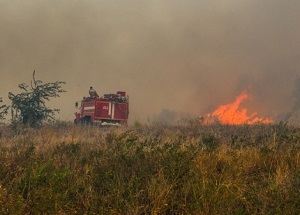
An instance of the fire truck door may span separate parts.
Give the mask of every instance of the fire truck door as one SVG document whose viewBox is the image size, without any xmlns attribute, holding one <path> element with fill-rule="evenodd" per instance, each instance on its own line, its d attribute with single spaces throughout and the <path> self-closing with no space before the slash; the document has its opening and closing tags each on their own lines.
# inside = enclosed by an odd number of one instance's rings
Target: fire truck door
<svg viewBox="0 0 300 215">
<path fill-rule="evenodd" d="M 110 110 L 110 102 L 102 101 L 98 101 L 97 104 L 96 113 L 96 117 L 99 118 L 109 118 L 110 112 L 109 114 Z"/>
</svg>

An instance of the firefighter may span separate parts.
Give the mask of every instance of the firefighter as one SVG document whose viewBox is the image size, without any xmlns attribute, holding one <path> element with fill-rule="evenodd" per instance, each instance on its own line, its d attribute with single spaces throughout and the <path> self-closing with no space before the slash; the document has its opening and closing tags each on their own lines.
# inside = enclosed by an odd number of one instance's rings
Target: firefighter
<svg viewBox="0 0 300 215">
<path fill-rule="evenodd" d="M 97 93 L 93 88 L 91 85 L 89 92 L 91 98 L 94 98 L 99 97 Z"/>
</svg>

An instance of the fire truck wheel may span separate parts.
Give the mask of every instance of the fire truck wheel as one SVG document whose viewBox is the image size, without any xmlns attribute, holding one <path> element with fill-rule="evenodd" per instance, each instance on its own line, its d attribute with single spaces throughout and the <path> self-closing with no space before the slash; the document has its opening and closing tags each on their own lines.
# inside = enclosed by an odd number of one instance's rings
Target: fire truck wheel
<svg viewBox="0 0 300 215">
<path fill-rule="evenodd" d="M 85 117 L 80 120 L 81 122 L 81 124 L 86 125 L 92 124 L 91 123 L 91 118 L 89 117 Z"/>
</svg>

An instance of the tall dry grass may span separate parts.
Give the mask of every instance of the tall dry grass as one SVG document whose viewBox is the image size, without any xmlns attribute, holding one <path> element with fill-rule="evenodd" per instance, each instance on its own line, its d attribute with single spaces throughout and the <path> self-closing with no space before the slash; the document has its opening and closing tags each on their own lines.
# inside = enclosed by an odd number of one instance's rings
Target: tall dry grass
<svg viewBox="0 0 300 215">
<path fill-rule="evenodd" d="M 51 126 L 47 126 L 37 129 L 26 128 L 14 129 L 7 127 L 0 127 L 0 214 L 300 214 L 300 128 L 283 124 L 274 125 L 232 126 L 217 125 L 205 126 L 193 123 L 177 126 L 149 125 L 123 128 L 108 128 L 82 127 L 62 123 Z"/>
</svg>

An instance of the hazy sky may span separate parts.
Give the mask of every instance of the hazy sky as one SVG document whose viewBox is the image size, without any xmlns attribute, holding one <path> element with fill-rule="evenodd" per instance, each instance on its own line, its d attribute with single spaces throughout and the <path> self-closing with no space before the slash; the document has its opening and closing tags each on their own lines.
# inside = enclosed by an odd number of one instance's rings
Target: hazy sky
<svg viewBox="0 0 300 215">
<path fill-rule="evenodd" d="M 16 93 L 20 92 L 16 86 L 20 83 L 30 83 L 33 70 L 36 70 L 36 78 L 45 82 L 58 81 L 65 81 L 67 93 L 61 94 L 61 98 L 52 100 L 51 105 L 62 110 L 57 118 L 72 120 L 75 110 L 74 103 L 88 94 L 89 87 L 93 86 L 99 94 L 115 92 L 119 90 L 126 91 L 130 96 L 130 120 L 144 120 L 165 109 L 202 115 L 215 109 L 219 105 L 233 101 L 235 97 L 245 90 L 252 94 L 250 108 L 266 116 L 273 116 L 300 109 L 300 0 L 204 0 L 153 0 L 149 1 L 131 0 L 94 0 L 84 1 L 50 0 L 0 0 L 0 96 L 9 105 L 7 95 L 9 91 Z"/>
</svg>

